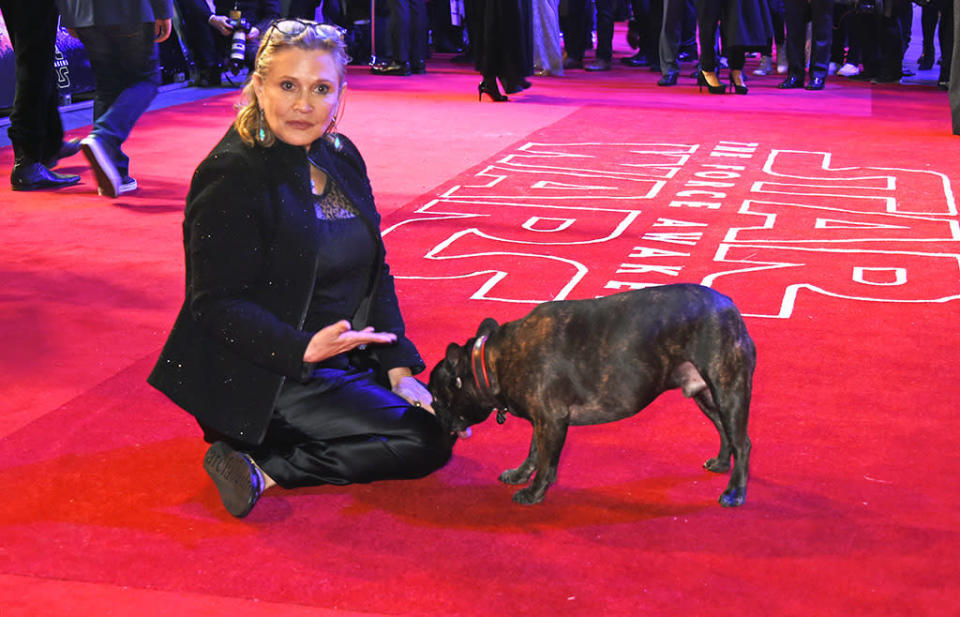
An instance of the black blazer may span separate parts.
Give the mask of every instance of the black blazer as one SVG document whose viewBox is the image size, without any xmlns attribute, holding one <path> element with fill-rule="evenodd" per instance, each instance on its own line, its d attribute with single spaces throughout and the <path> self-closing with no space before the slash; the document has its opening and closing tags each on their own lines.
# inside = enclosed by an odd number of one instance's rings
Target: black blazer
<svg viewBox="0 0 960 617">
<path fill-rule="evenodd" d="M 148 382 L 208 426 L 243 442 L 261 443 L 284 379 L 306 380 L 313 369 L 301 360 L 313 333 L 301 331 L 319 270 L 316 219 L 309 179 L 309 164 L 306 149 L 278 142 L 271 147 L 247 146 L 232 127 L 196 170 L 188 195 L 183 227 L 186 271 L 185 301 Z M 367 325 L 397 334 L 397 344 L 376 348 L 383 368 L 408 367 L 418 374 L 425 366 L 414 345 L 407 339 L 379 230 L 379 219 L 363 160 L 355 146 L 341 134 L 318 139 L 311 148 L 309 158 L 342 188 L 369 224 L 380 251 L 370 259 L 380 262 L 379 278 Z"/>
</svg>

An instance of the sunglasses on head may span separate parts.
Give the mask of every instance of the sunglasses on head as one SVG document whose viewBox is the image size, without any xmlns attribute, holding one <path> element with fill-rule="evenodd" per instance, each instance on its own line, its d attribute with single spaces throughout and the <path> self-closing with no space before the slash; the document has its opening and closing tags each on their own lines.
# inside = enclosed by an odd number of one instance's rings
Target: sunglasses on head
<svg viewBox="0 0 960 617">
<path fill-rule="evenodd" d="M 324 38 L 335 37 L 342 40 L 344 33 L 343 29 L 333 25 L 314 22 L 297 18 L 288 18 L 274 21 L 268 29 L 265 35 L 268 39 L 274 29 L 281 34 L 287 36 L 297 36 L 308 29 L 312 29 L 316 35 Z"/>
</svg>

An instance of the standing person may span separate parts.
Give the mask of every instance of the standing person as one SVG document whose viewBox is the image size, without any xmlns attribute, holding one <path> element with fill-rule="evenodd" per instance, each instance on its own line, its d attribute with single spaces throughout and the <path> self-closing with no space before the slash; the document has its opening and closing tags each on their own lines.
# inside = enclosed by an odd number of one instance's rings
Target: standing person
<svg viewBox="0 0 960 617">
<path fill-rule="evenodd" d="M 787 78 L 777 86 L 782 89 L 806 88 L 808 90 L 822 90 L 825 86 L 832 44 L 833 28 L 834 0 L 786 0 L 785 5 L 786 43 L 788 66 Z M 805 63 L 806 27 L 808 10 L 812 24 L 810 42 L 809 81 L 804 87 Z"/>
<path fill-rule="evenodd" d="M 95 173 L 100 194 L 113 198 L 136 189 L 138 184 L 129 174 L 129 160 L 121 148 L 139 117 L 144 113 L 156 94 L 160 81 L 158 43 L 169 38 L 173 11 L 171 0 L 56 0 L 63 15 L 63 24 L 83 43 L 95 76 L 94 121 L 92 133 L 81 141 L 81 147 Z"/>
<path fill-rule="evenodd" d="M 55 45 L 59 13 L 53 0 L 0 0 L 0 6 L 14 52 L 16 80 L 13 108 L 9 117 L 8 135 L 13 145 L 15 160 L 10 176 L 11 189 L 21 191 L 55 189 L 76 184 L 81 176 L 60 174 L 52 170 L 58 160 L 80 152 L 79 141 L 63 142 L 64 131 L 58 107 L 59 99 L 54 65 Z"/>
<path fill-rule="evenodd" d="M 529 3 L 525 0 L 484 0 L 479 7 L 480 21 L 476 39 L 473 43 L 476 68 L 482 75 L 482 80 L 478 86 L 479 99 L 486 93 L 495 102 L 506 102 L 509 98 L 501 93 L 497 83 L 498 78 L 507 94 L 519 92 L 531 86 L 525 78 L 532 68 L 532 56 L 528 47 L 532 37 L 532 26 L 529 20 Z"/>
<path fill-rule="evenodd" d="M 715 46 L 718 24 L 722 27 L 721 39 L 730 70 L 730 88 L 737 94 L 746 95 L 748 91 L 743 75 L 746 50 L 763 49 L 773 33 L 770 11 L 766 0 L 697 0 L 697 11 L 701 53 L 701 69 L 697 80 L 700 85 L 706 85 L 712 94 L 724 94 L 727 86 L 721 84 L 716 73 L 717 61 Z"/>
<path fill-rule="evenodd" d="M 183 228 L 186 264 L 186 298 L 149 382 L 197 419 L 210 446 L 203 463 L 228 511 L 239 518 L 248 514 L 266 488 L 276 485 L 284 488 L 422 477 L 447 463 L 455 437 L 445 433 L 430 411 L 431 393 L 414 377 L 425 365 L 405 331 L 379 228 L 380 221 L 362 157 L 350 140 L 335 131 L 338 110 L 343 104 L 347 58 L 345 43 L 336 27 L 299 20 L 282 20 L 270 27 L 263 36 L 251 80 L 243 89 L 247 102 L 222 140 L 196 169 L 188 195 Z M 381 373 L 361 367 L 373 363 Z"/>
<path fill-rule="evenodd" d="M 391 61 L 377 64 L 371 67 L 371 73 L 380 75 L 408 76 L 413 73 L 422 74 L 426 72 L 425 59 L 427 55 L 427 24 L 426 5 L 424 0 L 386 0 L 389 11 L 389 30 L 391 45 Z"/>
</svg>

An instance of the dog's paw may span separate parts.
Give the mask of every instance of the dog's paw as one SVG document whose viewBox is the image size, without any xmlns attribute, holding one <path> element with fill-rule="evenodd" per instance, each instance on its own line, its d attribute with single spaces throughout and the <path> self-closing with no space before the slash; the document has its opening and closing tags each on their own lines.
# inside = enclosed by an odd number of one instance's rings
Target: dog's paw
<svg viewBox="0 0 960 617">
<path fill-rule="evenodd" d="M 521 467 L 518 468 L 506 470 L 500 474 L 499 479 L 503 483 L 511 485 L 516 485 L 525 484 L 529 482 L 533 474 L 532 470 L 528 471 Z"/>
<path fill-rule="evenodd" d="M 526 505 L 530 505 L 542 502 L 545 495 L 544 493 L 539 493 L 530 487 L 514 492 L 513 501 L 519 504 Z"/>
<path fill-rule="evenodd" d="M 704 469 L 717 473 L 724 473 L 730 471 L 730 462 L 728 457 L 726 460 L 715 457 L 708 460 L 703 464 Z"/>
<path fill-rule="evenodd" d="M 729 488 L 720 495 L 719 502 L 723 507 L 734 507 L 742 505 L 745 501 L 746 491 L 746 487 L 739 487 L 737 488 Z"/>
</svg>

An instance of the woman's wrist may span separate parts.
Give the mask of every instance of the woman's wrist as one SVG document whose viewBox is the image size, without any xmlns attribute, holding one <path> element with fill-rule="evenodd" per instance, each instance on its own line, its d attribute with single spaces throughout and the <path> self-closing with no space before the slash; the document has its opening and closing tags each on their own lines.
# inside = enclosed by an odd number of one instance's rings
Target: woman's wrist
<svg viewBox="0 0 960 617">
<path fill-rule="evenodd" d="M 409 367 L 395 367 L 387 371 L 390 381 L 392 387 L 396 386 L 400 381 L 406 377 L 412 377 L 413 373 Z"/>
</svg>

